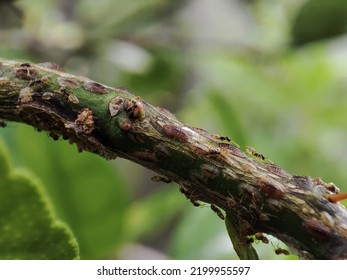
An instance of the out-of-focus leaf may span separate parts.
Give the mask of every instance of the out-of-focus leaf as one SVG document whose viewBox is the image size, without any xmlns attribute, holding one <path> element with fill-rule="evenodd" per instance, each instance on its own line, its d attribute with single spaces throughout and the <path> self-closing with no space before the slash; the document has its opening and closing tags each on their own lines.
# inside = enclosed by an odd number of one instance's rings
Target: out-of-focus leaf
<svg viewBox="0 0 347 280">
<path fill-rule="evenodd" d="M 159 232 L 175 219 L 174 218 L 188 206 L 183 195 L 180 195 L 177 186 L 171 186 L 168 188 L 163 188 L 157 191 L 153 194 L 140 200 L 135 201 L 128 209 L 126 226 L 128 239 L 142 239 L 147 238 L 152 235 Z"/>
<path fill-rule="evenodd" d="M 237 255 L 233 251 L 233 249 L 226 231 L 224 222 L 217 217 L 210 209 L 209 205 L 204 208 L 192 208 L 184 212 L 181 222 L 177 226 L 174 231 L 172 239 L 170 244 L 169 251 L 170 256 L 174 259 L 223 259 L 232 257 L 233 259 L 237 259 Z"/>
<path fill-rule="evenodd" d="M 0 249 L 0 259 L 79 259 L 78 246 L 76 241 L 68 227 L 64 224 L 57 220 L 51 209 L 50 205 L 40 186 L 33 176 L 27 172 L 12 170 L 9 161 L 8 156 L 3 145 L 0 145 Z"/>
<path fill-rule="evenodd" d="M 125 87 L 129 88 L 132 91 L 137 94 L 141 94 L 145 98 L 154 100 L 158 104 L 159 102 L 166 103 L 170 108 L 170 105 L 180 103 L 178 100 L 179 96 L 184 89 L 186 81 L 187 68 L 184 60 L 183 61 L 181 52 L 168 48 L 158 48 L 150 50 L 152 57 L 152 62 L 148 70 L 143 73 L 129 73 L 125 72 L 121 73 L 120 79 Z"/>
<path fill-rule="evenodd" d="M 38 133 L 30 127 L 16 124 L 16 128 L 12 130 L 11 143 L 11 150 L 17 164 L 27 166 L 40 176 L 45 184 L 60 217 L 70 225 L 80 245 L 81 259 L 94 259 L 103 258 L 114 253 L 122 242 L 124 237 L 123 224 L 124 212 L 128 199 L 128 193 L 122 180 L 110 163 L 95 155 L 88 153 L 78 153 L 76 147 L 62 140 L 55 142 L 43 133 Z"/>
<path fill-rule="evenodd" d="M 208 96 L 212 106 L 214 114 L 219 117 L 220 122 L 228 135 L 232 135 L 232 138 L 235 139 L 236 143 L 242 147 L 246 146 L 245 132 L 239 119 L 239 115 L 234 108 L 235 104 L 231 103 L 228 99 L 221 95 L 222 94 L 218 91 L 215 90 L 210 92 L 209 96 Z"/>
<path fill-rule="evenodd" d="M 347 1 L 343 0 L 311 0 L 306 2 L 298 12 L 292 26 L 292 43 L 296 46 L 300 46 L 312 42 L 334 37 L 342 34 L 347 31 Z"/>
<path fill-rule="evenodd" d="M 0 25 L 0 29 L 19 27 L 21 24 L 22 19 L 23 15 L 22 11 L 17 7 L 16 6 L 13 0 L 2 0 L 0 4 L 0 19 L 1 17 Z"/>
<path fill-rule="evenodd" d="M 95 1 L 80 1 L 78 9 L 82 19 L 87 22 L 91 27 L 88 36 L 92 38 L 104 38 L 116 33 L 124 33 L 128 30 L 138 26 L 141 26 L 152 18 L 156 18 L 161 15 L 166 15 L 178 9 L 186 0 L 171 1 L 159 0 L 150 0 L 132 1 L 120 0 L 118 1 L 102 0 L 98 2 L 98 6 L 95 6 Z"/>
</svg>

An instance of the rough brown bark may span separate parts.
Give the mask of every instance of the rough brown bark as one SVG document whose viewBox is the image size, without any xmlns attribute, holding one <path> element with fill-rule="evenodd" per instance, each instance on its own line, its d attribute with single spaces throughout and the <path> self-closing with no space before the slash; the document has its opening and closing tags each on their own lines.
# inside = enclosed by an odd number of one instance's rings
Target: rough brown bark
<svg viewBox="0 0 347 280">
<path fill-rule="evenodd" d="M 306 259 L 347 259 L 347 211 L 338 201 L 342 197 L 334 184 L 304 176 L 293 176 L 274 164 L 266 161 L 261 154 L 249 148 L 248 155 L 231 143 L 229 138 L 211 134 L 202 129 L 192 127 L 179 121 L 167 110 L 150 105 L 126 90 L 119 88 L 111 88 L 85 78 L 64 73 L 57 65 L 51 63 L 37 64 L 0 59 L 0 119 L 25 123 L 48 132 L 53 139 L 63 138 L 77 145 L 79 150 L 86 150 L 108 159 L 120 157 L 133 161 L 155 171 L 159 174 L 154 180 L 173 181 L 179 184 L 181 192 L 195 205 L 199 205 L 199 201 L 210 203 L 212 209 L 222 219 L 227 219 L 227 225 L 233 225 L 238 235 L 232 240 L 248 247 L 246 236 L 259 232 L 271 234 L 286 243 L 293 252 Z M 255 254 L 251 249 L 251 255 L 256 258 Z M 220 209 L 224 210 L 225 216 Z"/>
</svg>

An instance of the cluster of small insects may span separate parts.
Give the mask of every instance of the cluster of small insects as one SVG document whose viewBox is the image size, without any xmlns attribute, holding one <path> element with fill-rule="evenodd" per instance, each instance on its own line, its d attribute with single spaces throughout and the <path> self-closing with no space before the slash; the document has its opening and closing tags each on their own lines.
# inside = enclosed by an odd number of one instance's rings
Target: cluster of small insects
<svg viewBox="0 0 347 280">
<path fill-rule="evenodd" d="M 141 120 L 145 117 L 145 112 L 142 101 L 140 97 L 136 97 L 131 99 L 125 99 L 120 96 L 112 98 L 109 102 L 109 112 L 112 118 L 113 116 L 120 115 L 123 111 L 123 115 L 119 117 L 118 122 L 119 127 L 124 131 L 130 131 L 132 127 L 132 120 L 138 119 Z M 132 140 L 137 141 L 133 137 Z"/>
<path fill-rule="evenodd" d="M 328 183 L 326 183 L 320 178 L 317 178 L 312 180 L 312 182 L 317 186 L 321 186 L 325 188 L 325 189 L 329 191 L 329 194 L 325 195 L 325 196 L 329 202 L 333 203 L 337 203 L 343 200 L 347 199 L 347 193 L 340 193 L 340 189 L 333 183 L 332 182 Z"/>
<path fill-rule="evenodd" d="M 34 96 L 41 96 L 42 99 L 47 101 L 52 99 L 55 94 L 51 92 L 46 92 L 45 88 L 53 77 L 49 75 L 39 77 L 37 69 L 32 68 L 30 63 L 22 63 L 16 71 L 15 77 L 30 81 L 27 87 L 23 88 L 20 92 L 19 99 L 21 104 L 32 102 Z M 69 93 L 69 89 L 75 89 L 81 86 L 81 82 L 75 78 L 67 77 L 58 77 L 57 82 L 60 87 L 58 90 L 54 90 L 56 94 L 62 94 L 66 97 L 69 102 L 75 104 L 79 104 L 79 99 L 73 94 Z M 53 63 L 43 63 L 38 65 L 54 70 L 61 71 L 62 69 L 61 67 Z"/>
<path fill-rule="evenodd" d="M 122 131 L 130 131 L 132 128 L 132 120 L 142 120 L 145 116 L 144 105 L 140 97 L 130 98 L 126 99 L 122 97 L 118 96 L 110 100 L 109 105 L 109 112 L 112 118 L 122 112 L 127 117 L 119 118 L 118 124 Z M 21 90 L 19 96 L 21 104 L 32 102 L 34 91 L 32 87 L 49 82 L 50 77 L 46 76 L 38 79 L 38 72 L 28 63 L 23 63 L 16 71 L 15 76 L 20 79 L 26 80 L 30 80 L 29 85 Z M 257 187 L 256 191 L 259 196 L 259 192 L 270 198 L 276 199 L 280 199 L 284 197 L 286 193 L 285 187 L 280 183 L 272 178 L 262 177 L 257 182 L 252 188 Z M 301 225 L 305 232 L 314 238 L 321 241 L 330 240 L 332 237 L 332 232 L 326 225 L 317 220 L 307 220 Z M 190 173 L 190 178 L 196 183 L 206 185 L 209 179 L 213 179 L 220 175 L 221 171 L 216 167 L 207 163 L 203 163 Z M 193 134 L 189 128 L 175 124 L 165 124 L 161 126 L 161 130 L 164 135 L 179 142 L 189 142 Z M 239 150 L 237 146 L 222 141 L 229 142 L 233 141 L 227 136 L 221 136 L 216 134 L 210 135 L 200 130 L 200 133 L 222 142 L 217 143 L 219 149 L 209 154 L 218 156 L 224 153 L 228 153 L 243 158 L 247 156 Z M 139 151 L 133 152 L 132 156 L 147 164 L 157 163 L 159 157 L 170 157 L 170 152 L 164 147 L 159 145 L 156 146 L 154 153 L 150 151 Z M 75 122 L 76 127 L 86 134 L 91 134 L 94 128 L 94 123 L 93 112 L 87 108 L 83 108 L 79 113 Z M 79 98 L 66 90 L 70 89 L 74 89 L 82 86 L 80 81 L 69 78 L 58 78 L 57 81 L 60 87 L 60 91 L 64 93 L 68 101 L 73 104 L 79 104 Z M 335 203 L 347 198 L 347 193 L 343 194 L 339 194 L 339 190 L 333 183 L 325 184 L 317 179 L 316 184 L 320 184 L 332 193 L 327 198 L 330 202 Z M 99 94 L 108 94 L 112 89 L 103 85 L 92 81 L 83 82 L 83 86 L 88 91 Z M 265 165 L 267 170 L 281 177 L 290 176 L 276 165 L 270 163 Z M 257 152 L 254 148 L 247 146 L 246 151 L 248 154 L 261 161 L 267 160 L 263 154 Z M 183 186 L 180 190 L 191 202 L 195 206 L 201 206 Z M 250 188 L 243 188 L 244 195 L 249 197 L 252 202 L 256 202 L 255 192 Z M 255 240 L 268 244 L 269 240 L 261 231 L 254 235 Z M 215 204 L 211 204 L 211 210 L 216 213 L 219 218 L 225 220 L 224 214 Z M 170 183 L 171 180 L 162 176 L 153 176 L 152 181 Z M 45 100 L 49 100 L 54 97 L 54 93 L 48 92 L 43 92 L 41 96 Z M 229 207 L 233 207 L 238 203 L 231 197 L 227 197 L 226 202 Z M 274 252 L 278 255 L 281 254 L 288 255 L 290 251 L 280 248 L 276 248 Z M 265 214 L 260 214 L 259 219 L 264 222 L 269 221 L 269 216 Z M 247 242 L 254 242 L 253 237 L 247 239 Z M 0 121 L 0 126 L 5 126 L 6 123 Z M 57 137 L 52 131 L 51 136 L 55 138 Z M 59 67 L 56 70 L 60 71 Z"/>
<path fill-rule="evenodd" d="M 269 244 L 269 240 L 268 239 L 262 232 L 259 232 L 257 233 L 253 236 L 246 236 L 245 239 L 246 244 L 254 243 L 255 241 L 264 243 L 265 244 Z"/>
<path fill-rule="evenodd" d="M 81 86 L 81 82 L 78 80 L 73 78 L 59 77 L 57 80 L 58 83 L 60 87 L 59 89 L 54 92 L 58 94 L 59 94 L 66 98 L 69 102 L 76 105 L 80 103 L 80 102 L 77 96 L 71 93 L 71 90 L 79 88 Z"/>
<path fill-rule="evenodd" d="M 88 135 L 91 134 L 94 128 L 94 124 L 93 113 L 89 108 L 85 108 L 81 110 L 81 111 L 78 115 L 77 120 L 76 118 L 75 123 L 78 129 L 79 129 L 84 133 Z"/>
<path fill-rule="evenodd" d="M 282 248 L 279 248 L 275 249 L 275 254 L 278 255 L 283 254 L 284 255 L 288 255 L 291 253 L 287 250 Z"/>
<path fill-rule="evenodd" d="M 20 92 L 19 97 L 20 104 L 26 104 L 34 101 L 34 98 L 41 97 L 42 101 L 49 102 L 53 101 L 58 102 L 63 106 L 63 99 L 54 97 L 63 97 L 71 104 L 80 104 L 80 100 L 71 90 L 81 87 L 93 93 L 100 94 L 106 94 L 112 91 L 113 89 L 93 81 L 85 81 L 66 75 L 59 75 L 56 81 L 59 88 L 51 92 L 46 90 L 47 85 L 49 86 L 53 76 L 47 75 L 40 78 L 39 73 L 40 67 L 47 68 L 56 71 L 63 71 L 62 67 L 53 63 L 43 63 L 38 65 L 38 68 L 33 67 L 30 63 L 21 63 L 15 71 L 15 77 L 24 80 L 30 81 L 27 87 L 23 88 Z M 131 130 L 133 125 L 132 121 L 136 119 L 143 119 L 145 115 L 144 106 L 140 97 L 129 98 L 127 99 L 119 96 L 110 100 L 109 105 L 109 110 L 111 117 L 116 116 L 121 110 L 124 114 L 116 120 L 121 130 L 127 132 Z M 75 122 L 70 124 L 66 123 L 65 125 L 67 129 L 76 129 L 77 132 L 82 132 L 86 134 L 91 134 L 95 127 L 93 113 L 90 109 L 84 108 L 78 112 Z M 137 155 L 141 162 L 153 162 L 155 155 L 149 155 L 150 153 L 139 152 Z M 58 139 L 57 133 L 50 133 L 54 139 Z M 128 93 L 127 91 L 119 89 L 119 91 Z M 8 82 L 5 79 L 3 83 Z"/>
<path fill-rule="evenodd" d="M 39 96 L 43 94 L 44 92 L 44 88 L 50 80 L 52 76 L 47 76 L 39 77 L 39 73 L 36 69 L 32 67 L 30 63 L 23 63 L 18 66 L 20 67 L 16 69 L 15 73 L 15 77 L 23 80 L 27 80 L 29 81 L 28 85 L 20 90 L 19 95 L 19 100 L 20 104 L 24 104 L 29 103 L 33 101 L 35 96 Z"/>
<path fill-rule="evenodd" d="M 137 119 L 143 119 L 145 116 L 145 112 L 143 107 L 143 103 L 140 97 L 135 97 L 137 98 L 129 99 L 125 102 L 125 110 L 128 114 L 130 118 Z"/>
<path fill-rule="evenodd" d="M 145 116 L 145 112 L 143 103 L 140 97 L 137 97 L 129 99 L 125 99 L 120 96 L 112 98 L 109 102 L 109 112 L 111 117 L 119 115 L 118 122 L 120 129 L 127 132 L 130 131 L 133 125 L 132 121 L 137 120 L 135 119 L 142 120 Z M 128 134 L 129 138 L 134 142 L 138 142 L 136 136 Z"/>
<path fill-rule="evenodd" d="M 261 232 L 259 232 L 255 234 L 255 239 L 264 243 L 264 244 L 268 244 L 269 242 L 268 238 Z"/>
<path fill-rule="evenodd" d="M 246 236 L 245 239 L 245 243 L 248 244 L 254 243 L 255 241 L 264 243 L 265 244 L 269 244 L 270 242 L 268 238 L 262 232 L 258 232 L 253 236 Z M 280 254 L 286 255 L 290 255 L 290 252 L 286 249 L 281 248 L 277 246 L 274 246 L 272 242 L 271 243 L 274 249 L 275 254 L 278 255 L 282 255 Z"/>
</svg>

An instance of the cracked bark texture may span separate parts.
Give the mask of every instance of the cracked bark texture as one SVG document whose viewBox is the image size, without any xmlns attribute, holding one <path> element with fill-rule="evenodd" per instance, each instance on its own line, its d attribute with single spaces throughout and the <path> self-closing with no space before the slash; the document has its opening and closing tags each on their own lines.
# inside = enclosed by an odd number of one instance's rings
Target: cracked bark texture
<svg viewBox="0 0 347 280">
<path fill-rule="evenodd" d="M 76 144 L 80 151 L 85 150 L 99 155 L 107 159 L 124 158 L 137 163 L 158 173 L 154 180 L 173 181 L 179 185 L 181 192 L 197 207 L 200 201 L 210 203 L 212 209 L 221 219 L 225 219 L 230 233 L 238 235 L 231 239 L 240 257 L 250 251 L 251 258 L 257 258 L 256 254 L 247 242 L 247 236 L 260 232 L 272 235 L 286 243 L 292 252 L 305 259 L 347 259 L 347 213 L 344 207 L 338 202 L 343 196 L 335 185 L 305 176 L 293 176 L 274 164 L 263 159 L 262 155 L 249 148 L 249 153 L 244 153 L 226 137 L 211 134 L 202 129 L 193 127 L 181 122 L 167 110 L 150 105 L 123 88 L 112 88 L 83 77 L 67 74 L 58 65 L 51 63 L 34 64 L 0 59 L 0 119 L 26 123 L 40 130 L 47 131 L 53 139 L 62 138 Z"/>
</svg>

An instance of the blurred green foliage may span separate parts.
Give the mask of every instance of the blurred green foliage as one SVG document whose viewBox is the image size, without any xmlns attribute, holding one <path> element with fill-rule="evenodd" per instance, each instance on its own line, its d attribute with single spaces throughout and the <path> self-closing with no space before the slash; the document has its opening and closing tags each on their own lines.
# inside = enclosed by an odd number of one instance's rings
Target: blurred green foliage
<svg viewBox="0 0 347 280">
<path fill-rule="evenodd" d="M 307 22 L 306 12 L 317 20 L 316 12 L 308 6 L 323 2 L 334 17 L 337 12 L 331 6 L 337 1 L 271 0 L 171 1 L 157 0 L 117 1 L 21 0 L 9 2 L 20 13 L 13 13 L 11 20 L 2 23 L 0 33 L 0 56 L 37 62 L 52 61 L 62 64 L 68 72 L 84 75 L 111 86 L 127 88 L 153 104 L 168 108 L 183 121 L 211 132 L 229 136 L 242 147 L 250 145 L 292 174 L 320 177 L 327 182 L 333 181 L 344 191 L 345 169 L 347 162 L 347 136 L 345 118 L 347 103 L 346 39 L 336 36 L 343 34 L 343 22 L 339 22 L 330 35 L 318 34 L 329 24 L 322 20 Z M 108 162 L 92 154 L 78 153 L 76 148 L 64 141 L 53 141 L 44 134 L 24 125 L 12 123 L 0 131 L 0 137 L 5 141 L 16 167 L 25 167 L 40 178 L 59 218 L 69 225 L 78 242 L 82 259 L 136 258 L 140 256 L 148 258 L 199 259 L 225 259 L 236 258 L 224 225 L 207 206 L 193 207 L 179 192 L 176 184 L 162 185 L 151 181 L 152 172 L 120 159 Z M 282 244 L 270 237 L 270 245 L 256 244 L 261 259 L 288 258 L 274 255 L 274 249 Z M 139 244 L 136 254 L 129 254 L 129 247 Z M 292 44 L 301 45 L 300 49 L 292 49 Z"/>
<path fill-rule="evenodd" d="M 66 225 L 62 223 L 53 215 L 50 204 L 45 197 L 42 188 L 32 175 L 27 172 L 23 171 L 12 170 L 7 153 L 1 142 L 0 149 L 0 195 L 1 199 L 0 210 L 0 226 L 1 230 L 0 241 L 0 259 L 54 259 L 58 260 L 65 259 L 78 259 L 79 255 L 77 242 Z"/>
<path fill-rule="evenodd" d="M 346 33 L 347 29 L 347 1 L 341 0 L 310 0 L 305 3 L 297 14 L 292 27 L 292 41 L 294 45 L 299 46 L 312 42 L 334 37 Z M 324 24 L 321 23 L 323 19 Z"/>
</svg>

